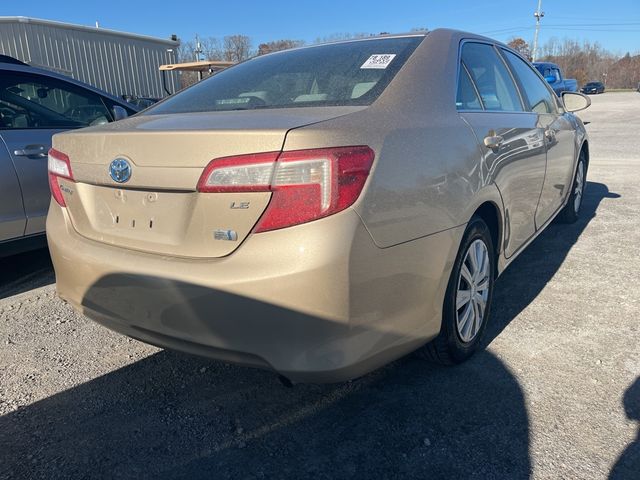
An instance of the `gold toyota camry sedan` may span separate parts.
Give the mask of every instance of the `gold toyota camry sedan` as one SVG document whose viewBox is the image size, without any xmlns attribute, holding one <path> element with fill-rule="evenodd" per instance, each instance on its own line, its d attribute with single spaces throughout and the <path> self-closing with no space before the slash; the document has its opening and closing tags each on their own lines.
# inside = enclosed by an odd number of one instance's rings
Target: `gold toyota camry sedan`
<svg viewBox="0 0 640 480">
<path fill-rule="evenodd" d="M 231 362 L 271 369 L 296 382 L 333 382 L 356 377 L 412 351 L 445 364 L 464 362 L 478 347 L 488 322 L 495 279 L 555 217 L 570 223 L 579 216 L 589 158 L 588 139 L 582 122 L 571 112 L 586 108 L 590 101 L 580 94 L 566 93 L 560 99 L 521 55 L 493 40 L 458 31 L 438 30 L 425 34 L 393 35 L 306 47 L 257 57 L 236 65 L 170 97 L 139 114 L 119 122 L 56 135 L 48 158 L 52 200 L 46 224 L 59 295 L 88 317 L 113 330 L 148 343 Z"/>
</svg>

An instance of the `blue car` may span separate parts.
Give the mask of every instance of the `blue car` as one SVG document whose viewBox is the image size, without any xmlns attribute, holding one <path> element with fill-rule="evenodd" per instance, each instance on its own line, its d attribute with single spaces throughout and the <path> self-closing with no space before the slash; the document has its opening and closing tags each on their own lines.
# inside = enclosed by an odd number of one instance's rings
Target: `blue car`
<svg viewBox="0 0 640 480">
<path fill-rule="evenodd" d="M 547 62 L 534 62 L 533 65 L 551 86 L 557 95 L 560 96 L 565 91 L 574 92 L 578 92 L 578 85 L 577 80 L 563 78 L 561 70 L 559 66 L 553 63 Z"/>
</svg>

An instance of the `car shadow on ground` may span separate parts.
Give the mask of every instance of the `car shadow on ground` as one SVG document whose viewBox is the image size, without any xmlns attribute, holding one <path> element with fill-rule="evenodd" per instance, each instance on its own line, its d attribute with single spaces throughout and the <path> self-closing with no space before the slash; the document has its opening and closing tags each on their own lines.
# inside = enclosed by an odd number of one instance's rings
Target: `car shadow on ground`
<svg viewBox="0 0 640 480">
<path fill-rule="evenodd" d="M 613 467 L 609 476 L 610 480 L 623 480 L 637 478 L 640 473 L 640 377 L 638 377 L 625 392 L 622 401 L 625 412 L 628 419 L 634 421 L 638 422 L 638 430 L 636 438 L 622 453 Z"/>
<path fill-rule="evenodd" d="M 451 368 L 435 366 L 409 356 L 359 379 L 335 385 L 297 385 L 293 388 L 282 387 L 273 373 L 216 362 L 164 350 L 149 357 L 0 417 L 0 478 L 442 478 L 528 478 L 531 474 L 529 419 L 524 394 L 510 368 L 488 350 L 478 353 L 470 362 Z M 544 234 L 530 248 L 538 254 L 526 254 L 506 273 L 511 279 L 498 285 L 495 302 L 510 301 L 509 306 L 496 308 L 497 325 L 489 331 L 491 340 L 543 289 L 595 212 L 600 201 L 610 195 L 605 185 L 590 183 L 585 200 L 585 218 L 562 234 Z M 502 291 L 512 283 L 531 283 L 531 272 L 536 271 L 535 288 L 518 289 L 519 300 Z M 559 249 L 553 256 L 542 252 Z"/>
<path fill-rule="evenodd" d="M 55 282 L 55 276 L 48 249 L 44 248 L 6 257 L 0 259 L 0 299 L 25 292 L 29 290 L 52 284 Z"/>
<path fill-rule="evenodd" d="M 217 363 L 168 351 L 163 351 L 128 366 L 0 417 L 0 478 L 374 478 L 412 477 L 429 478 L 527 478 L 531 472 L 528 450 L 529 427 L 523 393 L 510 371 L 490 352 L 480 353 L 473 361 L 456 368 L 439 368 L 409 357 L 355 381 L 334 385 L 298 385 L 293 388 L 282 387 L 273 373 Z"/>
<path fill-rule="evenodd" d="M 595 216 L 598 208 L 603 199 L 618 199 L 621 195 L 609 191 L 608 187 L 601 183 L 587 182 L 579 219 L 573 224 L 561 224 L 553 222 L 520 254 L 498 279 L 492 304 L 491 321 L 485 332 L 485 343 L 489 344 L 515 317 L 535 299 L 561 266 L 572 247 Z"/>
</svg>

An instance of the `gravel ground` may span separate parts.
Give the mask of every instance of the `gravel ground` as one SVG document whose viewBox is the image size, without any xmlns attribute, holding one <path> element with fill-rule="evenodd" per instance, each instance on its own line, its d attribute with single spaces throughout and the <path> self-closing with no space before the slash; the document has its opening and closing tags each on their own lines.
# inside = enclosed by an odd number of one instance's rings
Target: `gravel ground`
<svg viewBox="0 0 640 480">
<path fill-rule="evenodd" d="M 504 274 L 497 284 L 492 322 L 487 331 L 487 349 L 459 368 L 436 367 L 409 356 L 358 380 L 338 385 L 299 385 L 289 389 L 281 386 L 274 374 L 156 349 L 111 332 L 81 317 L 55 296 L 54 276 L 45 251 L 0 260 L 0 479 L 13 478 L 462 478 L 557 479 L 640 478 L 640 329 L 639 324 L 640 246 L 640 93 L 611 93 L 593 97 L 593 106 L 582 114 L 591 135 L 591 162 L 582 220 L 571 226 L 551 225 Z"/>
</svg>

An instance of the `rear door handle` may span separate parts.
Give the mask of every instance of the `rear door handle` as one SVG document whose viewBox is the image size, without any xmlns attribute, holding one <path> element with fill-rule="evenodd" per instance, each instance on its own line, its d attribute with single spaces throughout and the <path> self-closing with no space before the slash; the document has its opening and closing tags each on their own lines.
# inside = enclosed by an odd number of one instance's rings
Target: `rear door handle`
<svg viewBox="0 0 640 480">
<path fill-rule="evenodd" d="M 47 156 L 48 150 L 46 146 L 42 145 L 28 145 L 21 149 L 17 149 L 12 152 L 16 156 L 21 156 L 42 158 Z"/>
<path fill-rule="evenodd" d="M 484 138 L 484 145 L 488 148 L 495 151 L 499 149 L 504 141 L 503 137 L 494 133 L 496 132 L 489 132 L 489 135 Z"/>
</svg>

